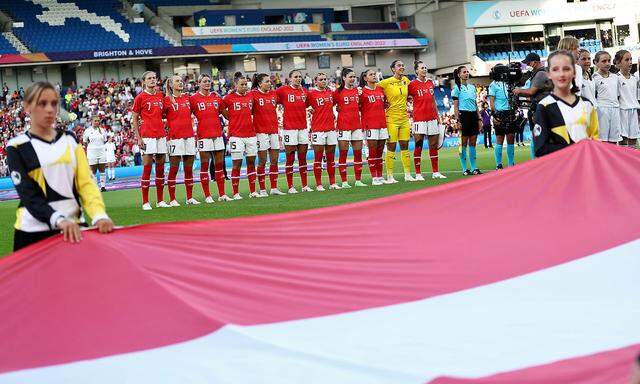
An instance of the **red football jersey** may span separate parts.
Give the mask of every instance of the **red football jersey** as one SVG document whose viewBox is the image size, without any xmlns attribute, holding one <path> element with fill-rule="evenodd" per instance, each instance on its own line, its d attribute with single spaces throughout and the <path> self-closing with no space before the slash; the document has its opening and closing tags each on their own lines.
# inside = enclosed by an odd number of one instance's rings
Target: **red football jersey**
<svg viewBox="0 0 640 384">
<path fill-rule="evenodd" d="M 359 105 L 359 96 L 357 88 L 347 89 L 346 88 L 341 90 L 337 89 L 333 94 L 333 98 L 334 102 L 337 107 L 338 116 L 337 121 L 337 130 L 355 130 L 361 128 Z"/>
<path fill-rule="evenodd" d="M 422 81 L 417 78 L 410 82 L 408 89 L 408 93 L 413 99 L 413 121 L 427 121 L 436 120 L 438 116 L 434 101 L 434 91 L 435 85 L 433 81 L 429 79 Z"/>
<path fill-rule="evenodd" d="M 386 128 L 385 101 L 385 96 L 384 91 L 381 87 L 377 86 L 372 90 L 366 86 L 362 88 L 362 92 L 360 95 L 360 103 L 362 124 L 364 129 L 379 129 Z"/>
<path fill-rule="evenodd" d="M 132 111 L 138 113 L 141 119 L 140 132 L 141 137 L 150 138 L 155 138 L 167 136 L 166 135 L 162 119 L 163 115 L 163 94 L 158 91 L 154 94 L 144 91 L 135 97 Z"/>
<path fill-rule="evenodd" d="M 199 139 L 222 137 L 222 129 L 219 115 L 220 105 L 222 100 L 216 93 L 212 92 L 206 96 L 199 92 L 194 93 L 189 99 L 192 112 L 198 120 L 197 131 Z"/>
<path fill-rule="evenodd" d="M 295 88 L 289 85 L 285 85 L 277 89 L 278 103 L 284 105 L 283 126 L 285 130 L 299 130 L 307 128 L 306 111 L 306 99 L 307 95 L 305 90 L 303 87 Z"/>
<path fill-rule="evenodd" d="M 314 132 L 323 132 L 335 130 L 335 116 L 333 110 L 333 92 L 329 89 L 321 90 L 313 88 L 307 93 L 307 105 L 313 108 L 313 111 L 311 125 L 311 130 Z"/>
<path fill-rule="evenodd" d="M 253 124 L 252 116 L 253 102 L 253 97 L 249 91 L 245 95 L 241 95 L 236 92 L 232 92 L 223 97 L 223 108 L 228 109 L 229 131 L 229 137 L 251 137 L 256 136 Z"/>
<path fill-rule="evenodd" d="M 164 101 L 164 113 L 166 117 L 167 124 L 169 131 L 168 138 L 173 139 L 193 137 L 194 135 L 191 111 L 188 95 L 184 94 L 179 97 L 175 98 L 173 102 L 169 96 L 165 96 Z"/>
<path fill-rule="evenodd" d="M 251 92 L 253 99 L 253 124 L 257 133 L 270 134 L 278 134 L 278 122 L 276 110 L 277 102 L 277 95 L 275 91 L 263 92 L 259 89 L 255 89 Z"/>
</svg>

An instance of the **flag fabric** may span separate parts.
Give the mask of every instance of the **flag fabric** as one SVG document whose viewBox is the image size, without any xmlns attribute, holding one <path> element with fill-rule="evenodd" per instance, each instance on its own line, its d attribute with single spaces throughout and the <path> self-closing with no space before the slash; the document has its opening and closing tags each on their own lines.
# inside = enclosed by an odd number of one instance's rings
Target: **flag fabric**
<svg viewBox="0 0 640 384">
<path fill-rule="evenodd" d="M 0 383 L 114 383 L 118 382 L 189 383 L 530 383 L 626 383 L 635 354 L 640 350 L 640 155 L 636 151 L 586 140 L 559 152 L 503 171 L 394 196 L 335 207 L 279 214 L 219 220 L 152 224 L 122 228 L 108 236 L 86 231 L 82 243 L 70 246 L 57 237 L 31 246 L 0 260 Z"/>
</svg>

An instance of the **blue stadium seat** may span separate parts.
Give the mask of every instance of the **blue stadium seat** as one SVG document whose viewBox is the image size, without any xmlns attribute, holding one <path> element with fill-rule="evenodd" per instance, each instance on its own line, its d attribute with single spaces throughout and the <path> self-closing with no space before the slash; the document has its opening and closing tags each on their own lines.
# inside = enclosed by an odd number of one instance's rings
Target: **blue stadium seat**
<svg viewBox="0 0 640 384">
<path fill-rule="evenodd" d="M 99 1 L 87 0 L 58 0 L 61 6 L 47 11 L 53 23 L 65 22 L 60 27 L 40 20 L 35 16 L 42 15 L 45 10 L 42 6 L 34 4 L 28 1 L 0 0 L 0 9 L 6 10 L 14 19 L 24 22 L 24 27 L 13 29 L 14 34 L 21 40 L 34 52 L 48 52 L 139 48 L 162 47 L 170 46 L 169 42 L 154 31 L 146 23 L 131 23 L 117 11 L 120 6 L 119 0 L 103 0 Z M 89 21 L 65 17 L 77 13 L 74 4 L 81 10 L 90 12 Z M 113 31 L 105 30 L 109 27 L 113 27 Z"/>
<path fill-rule="evenodd" d="M 17 54 L 19 53 L 3 35 L 0 35 L 0 54 Z"/>
</svg>

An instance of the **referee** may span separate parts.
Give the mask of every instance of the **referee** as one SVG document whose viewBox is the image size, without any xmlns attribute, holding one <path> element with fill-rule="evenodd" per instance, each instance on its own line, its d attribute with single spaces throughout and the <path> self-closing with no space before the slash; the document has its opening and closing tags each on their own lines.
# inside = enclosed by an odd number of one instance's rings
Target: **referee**
<svg viewBox="0 0 640 384">
<path fill-rule="evenodd" d="M 72 134 L 54 128 L 58 110 L 59 96 L 52 84 L 47 82 L 39 82 L 30 86 L 26 91 L 23 104 L 25 112 L 31 116 L 31 126 L 26 132 L 10 140 L 7 145 L 7 155 L 11 178 L 20 198 L 20 202 L 17 210 L 14 237 L 14 251 L 59 233 L 63 233 L 65 242 L 76 243 L 82 239 L 80 224 L 84 224 L 83 211 L 92 218 L 92 224 L 97 226 L 100 233 L 107 233 L 113 231 L 113 223 L 107 215 L 102 197 L 92 176 L 84 150 Z"/>
</svg>

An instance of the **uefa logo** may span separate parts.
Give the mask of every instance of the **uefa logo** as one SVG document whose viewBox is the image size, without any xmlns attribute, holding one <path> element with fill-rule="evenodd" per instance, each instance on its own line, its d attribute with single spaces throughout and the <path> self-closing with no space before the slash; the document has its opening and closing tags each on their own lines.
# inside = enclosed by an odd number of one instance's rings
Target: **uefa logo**
<svg viewBox="0 0 640 384">
<path fill-rule="evenodd" d="M 497 10 L 493 12 L 493 15 L 494 19 L 498 20 L 501 19 L 501 14 L 499 10 Z"/>
</svg>

